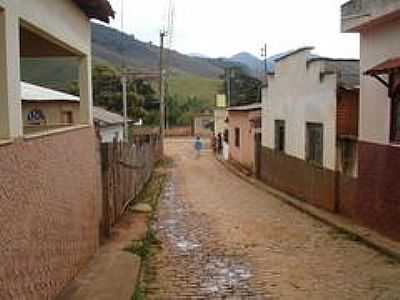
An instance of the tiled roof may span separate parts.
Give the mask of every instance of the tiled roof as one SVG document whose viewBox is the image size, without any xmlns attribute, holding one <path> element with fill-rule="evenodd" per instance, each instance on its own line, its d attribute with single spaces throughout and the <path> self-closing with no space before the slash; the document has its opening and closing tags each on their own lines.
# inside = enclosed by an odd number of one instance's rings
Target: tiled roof
<svg viewBox="0 0 400 300">
<path fill-rule="evenodd" d="M 101 107 L 95 106 L 93 108 L 93 117 L 95 122 L 99 122 L 101 126 L 102 125 L 114 125 L 123 124 L 124 120 L 122 116 L 116 113 L 111 112 Z M 132 120 L 127 120 L 130 121 Z"/>
<path fill-rule="evenodd" d="M 42 102 L 51 101 L 65 101 L 78 102 L 80 101 L 79 97 L 62 92 L 50 89 L 24 82 L 21 82 L 21 99 L 25 101 L 44 101 Z"/>
<path fill-rule="evenodd" d="M 88 18 L 95 19 L 102 21 L 109 24 L 110 18 L 114 18 L 115 14 L 115 13 L 111 5 L 108 0 L 73 0 L 79 7 L 88 17 Z"/>
</svg>

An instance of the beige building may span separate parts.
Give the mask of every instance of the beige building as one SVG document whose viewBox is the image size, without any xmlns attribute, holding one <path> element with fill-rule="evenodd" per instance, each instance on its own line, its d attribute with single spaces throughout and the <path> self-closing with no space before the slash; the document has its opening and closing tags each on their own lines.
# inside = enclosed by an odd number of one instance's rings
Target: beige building
<svg viewBox="0 0 400 300">
<path fill-rule="evenodd" d="M 354 219 L 395 239 L 400 240 L 400 182 L 397 177 L 400 166 L 400 47 L 399 39 L 400 33 L 400 2 L 395 0 L 355 0 L 345 3 L 342 7 L 342 31 L 348 33 L 359 33 L 360 39 L 361 77 L 360 106 L 360 133 L 358 145 L 359 168 L 357 178 L 349 184 L 348 191 L 352 196 L 345 208 L 345 213 Z"/>
<path fill-rule="evenodd" d="M 231 107 L 228 108 L 229 147 L 229 160 L 233 160 L 251 172 L 255 172 L 256 170 L 255 154 L 256 148 L 256 133 L 260 134 L 261 124 L 261 104 L 257 103 L 251 105 Z"/>
<path fill-rule="evenodd" d="M 54 129 L 76 125 L 79 121 L 79 115 L 80 101 L 78 97 L 61 92 L 24 82 L 21 82 L 22 114 L 24 129 L 24 134 L 46 131 Z"/>
<path fill-rule="evenodd" d="M 92 109 L 91 60 L 91 33 L 90 18 L 106 21 L 114 14 L 107 0 L 0 0 L 0 191 L 0 225 L 0 240 L 4 242 L 0 248 L 0 299 L 54 299 L 68 281 L 72 279 L 92 257 L 99 247 L 99 226 L 102 212 L 100 170 L 96 157 L 97 141 L 93 126 Z M 21 84 L 21 58 L 33 58 L 60 57 L 73 57 L 79 64 L 79 80 L 80 98 L 79 111 L 76 116 L 64 115 L 69 126 L 33 133 L 27 130 L 27 114 L 31 113 L 29 118 L 40 121 L 53 119 L 44 112 L 53 110 L 47 106 L 42 113 L 31 111 L 38 102 L 25 98 Z M 24 101 L 28 105 L 33 105 L 31 110 L 24 111 Z"/>
<path fill-rule="evenodd" d="M 268 75 L 268 86 L 263 88 L 262 135 L 261 178 L 271 185 L 319 206 L 335 211 L 339 201 L 336 197 L 336 174 L 342 170 L 353 175 L 356 171 L 353 140 L 357 140 L 358 130 L 358 105 L 359 61 L 355 60 L 331 59 L 317 56 L 310 53 L 313 48 L 308 47 L 289 52 L 276 60 L 274 72 Z M 346 160 L 351 162 L 342 165 L 342 144 L 349 148 L 346 153 Z"/>
</svg>

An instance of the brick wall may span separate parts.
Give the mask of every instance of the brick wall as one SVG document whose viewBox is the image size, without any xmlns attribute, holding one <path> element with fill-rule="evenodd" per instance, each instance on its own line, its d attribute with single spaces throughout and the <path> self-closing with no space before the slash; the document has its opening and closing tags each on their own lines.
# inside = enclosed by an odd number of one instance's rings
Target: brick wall
<svg viewBox="0 0 400 300">
<path fill-rule="evenodd" d="M 337 135 L 345 135 L 358 136 L 359 111 L 359 91 L 341 91 L 339 99 L 337 105 Z"/>
<path fill-rule="evenodd" d="M 10 145 L 0 146 L 0 257 L 1 261 L 0 274 L 0 299 L 50 299 L 55 297 L 63 287 L 89 260 L 98 248 L 98 224 L 96 212 L 96 201 L 98 170 L 96 163 L 96 137 L 92 128 L 86 128 L 14 143 Z"/>
</svg>

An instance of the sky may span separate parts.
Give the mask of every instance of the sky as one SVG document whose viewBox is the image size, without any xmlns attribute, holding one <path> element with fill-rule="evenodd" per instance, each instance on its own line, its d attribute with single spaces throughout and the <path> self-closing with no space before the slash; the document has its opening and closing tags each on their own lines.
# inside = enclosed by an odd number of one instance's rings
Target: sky
<svg viewBox="0 0 400 300">
<path fill-rule="evenodd" d="M 268 56 L 303 46 L 314 46 L 317 54 L 324 56 L 339 58 L 359 58 L 359 38 L 357 34 L 344 34 L 340 32 L 340 7 L 346 0 L 210 0 L 175 0 L 175 11 L 174 26 L 171 45 L 173 49 L 185 54 L 194 53 L 201 54 L 211 57 L 229 57 L 240 52 L 249 52 L 260 57 L 262 45 L 268 44 Z M 142 41 L 152 41 L 159 45 L 159 32 L 167 23 L 167 14 L 170 0 L 109 0 L 118 16 L 110 25 L 121 30 L 121 2 L 124 2 L 123 27 L 124 31 L 134 35 Z"/>
</svg>

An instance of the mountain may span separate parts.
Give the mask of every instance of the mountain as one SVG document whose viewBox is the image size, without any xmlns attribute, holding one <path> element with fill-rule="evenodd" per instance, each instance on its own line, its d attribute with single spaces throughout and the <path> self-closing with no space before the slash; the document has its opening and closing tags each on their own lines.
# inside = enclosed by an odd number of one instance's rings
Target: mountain
<svg viewBox="0 0 400 300">
<path fill-rule="evenodd" d="M 249 74 L 257 74 L 256 62 L 257 58 L 247 53 L 241 53 L 231 58 L 210 58 L 197 54 L 193 56 L 185 55 L 173 50 L 167 51 L 166 61 L 170 66 L 172 73 L 171 89 L 176 93 L 182 92 L 182 96 L 192 95 L 213 102 L 213 97 L 217 92 L 217 88 L 221 83 L 220 79 L 224 74 L 224 69 L 230 67 L 240 67 Z M 130 35 L 100 24 L 92 23 L 92 51 L 93 65 L 104 64 L 116 69 L 120 69 L 122 64 L 131 70 L 138 71 L 151 71 L 158 72 L 159 66 L 159 47 L 150 42 L 144 42 L 136 39 L 134 35 Z M 35 84 L 43 85 L 50 88 L 63 90 L 72 82 L 78 79 L 78 67 L 76 63 L 66 63 L 66 59 L 55 58 L 53 59 L 23 59 L 21 70 L 23 80 Z"/>
<path fill-rule="evenodd" d="M 229 58 L 230 61 L 242 64 L 248 67 L 252 72 L 258 76 L 264 72 L 264 62 L 255 56 L 247 52 L 241 52 Z"/>
<path fill-rule="evenodd" d="M 123 63 L 131 69 L 147 71 L 157 71 L 159 63 L 159 47 L 149 42 L 147 43 L 137 40 L 134 36 L 123 33 L 115 29 L 98 24 L 92 23 L 92 45 L 93 56 L 97 59 L 108 62 L 116 66 L 120 66 Z M 181 73 L 187 73 L 193 75 L 216 79 L 225 71 L 211 62 L 206 61 L 202 58 L 185 55 L 173 50 L 166 52 L 166 61 L 171 67 L 172 72 Z"/>
</svg>

